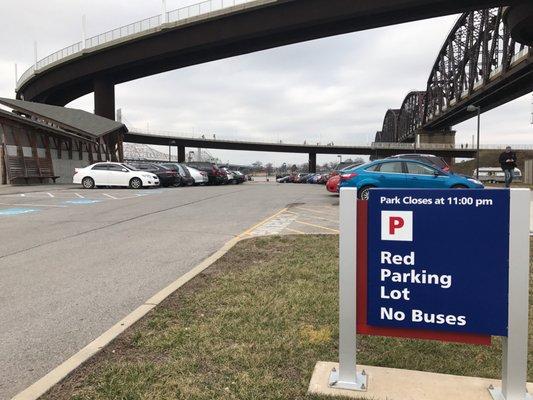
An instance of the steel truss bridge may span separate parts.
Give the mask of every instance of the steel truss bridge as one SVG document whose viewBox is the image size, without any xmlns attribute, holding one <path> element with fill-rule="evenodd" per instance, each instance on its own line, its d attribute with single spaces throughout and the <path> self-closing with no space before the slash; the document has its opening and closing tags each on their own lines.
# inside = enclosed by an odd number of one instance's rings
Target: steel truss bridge
<svg viewBox="0 0 533 400">
<path fill-rule="evenodd" d="M 467 110 L 469 104 L 479 108 L 484 112 L 531 92 L 533 88 L 533 51 L 532 47 L 516 42 L 505 20 L 506 8 L 501 7 L 468 12 L 461 15 L 446 39 L 432 68 L 424 91 L 411 91 L 405 98 L 400 108 L 388 110 L 385 116 L 382 129 L 376 135 L 376 142 L 414 142 L 417 134 L 431 134 L 439 133 L 439 135 L 453 134 L 451 127 L 476 115 Z"/>
</svg>

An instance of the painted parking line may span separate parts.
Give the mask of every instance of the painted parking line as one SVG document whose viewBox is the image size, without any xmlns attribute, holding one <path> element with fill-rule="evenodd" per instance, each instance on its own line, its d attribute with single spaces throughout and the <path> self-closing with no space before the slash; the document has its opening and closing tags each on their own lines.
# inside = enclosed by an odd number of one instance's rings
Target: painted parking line
<svg viewBox="0 0 533 400">
<path fill-rule="evenodd" d="M 35 212 L 39 211 L 38 210 L 34 208 L 9 208 L 7 209 L 0 209 L 0 216 L 13 216 L 27 214 Z"/>
<path fill-rule="evenodd" d="M 289 211 L 286 212 L 302 217 L 310 219 L 318 219 L 318 220 L 331 222 L 337 224 L 339 223 L 339 221 L 322 217 L 316 215 L 312 215 L 305 213 L 297 213 Z"/>
<path fill-rule="evenodd" d="M 339 233 L 339 230 L 319 225 L 301 221 L 297 220 L 293 221 L 296 223 L 314 227 L 330 231 L 335 233 Z"/>
<path fill-rule="evenodd" d="M 85 197 L 77 193 L 74 193 L 77 197 L 82 199 L 85 198 Z"/>
<path fill-rule="evenodd" d="M 103 196 L 105 196 L 111 199 L 116 200 L 119 198 L 113 196 L 106 193 L 103 193 Z"/>
<path fill-rule="evenodd" d="M 306 234 L 305 232 L 290 228 L 284 228 L 288 231 L 293 233 L 305 235 Z"/>
<path fill-rule="evenodd" d="M 320 211 L 312 209 L 300 207 L 296 207 L 296 209 L 301 210 L 308 211 L 314 213 L 330 215 L 332 214 L 330 212 Z"/>
</svg>

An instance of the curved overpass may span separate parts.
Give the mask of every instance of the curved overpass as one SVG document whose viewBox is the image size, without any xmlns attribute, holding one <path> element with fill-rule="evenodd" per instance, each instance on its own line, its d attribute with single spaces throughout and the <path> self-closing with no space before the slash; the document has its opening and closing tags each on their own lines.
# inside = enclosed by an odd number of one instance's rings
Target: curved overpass
<svg viewBox="0 0 533 400">
<path fill-rule="evenodd" d="M 114 85 L 147 76 L 179 68 L 290 44 L 361 30 L 504 4 L 525 4 L 528 0 L 463 0 L 459 1 L 439 0 L 265 0 L 247 1 L 243 4 L 227 7 L 233 0 L 209 0 L 196 6 L 197 12 L 188 11 L 188 15 L 180 16 L 180 9 L 111 31 L 68 47 L 38 62 L 36 66 L 25 73 L 19 82 L 16 97 L 26 100 L 62 105 L 91 92 L 95 92 L 95 112 L 99 115 L 114 119 Z"/>
</svg>

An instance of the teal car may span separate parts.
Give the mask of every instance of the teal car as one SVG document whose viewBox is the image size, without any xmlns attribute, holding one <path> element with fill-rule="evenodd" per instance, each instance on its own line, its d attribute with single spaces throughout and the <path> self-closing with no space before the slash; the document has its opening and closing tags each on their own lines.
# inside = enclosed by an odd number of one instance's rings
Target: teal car
<svg viewBox="0 0 533 400">
<path fill-rule="evenodd" d="M 443 171 L 432 166 L 416 160 L 404 159 L 386 159 L 367 163 L 347 171 L 343 171 L 341 178 L 340 188 L 347 187 L 357 187 L 359 199 L 368 200 L 369 193 L 372 188 L 420 188 L 425 189 L 468 188 L 477 189 L 484 188 L 483 184 L 479 181 L 470 177 L 465 176 Z"/>
</svg>

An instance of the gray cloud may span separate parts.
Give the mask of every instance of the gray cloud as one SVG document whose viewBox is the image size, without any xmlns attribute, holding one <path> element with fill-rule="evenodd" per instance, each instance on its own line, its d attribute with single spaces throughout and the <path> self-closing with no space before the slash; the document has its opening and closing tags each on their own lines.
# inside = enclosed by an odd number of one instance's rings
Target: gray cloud
<svg viewBox="0 0 533 400">
<path fill-rule="evenodd" d="M 307 142 L 365 143 L 380 129 L 387 108 L 398 108 L 409 90 L 424 89 L 430 69 L 441 45 L 456 17 L 452 16 L 366 31 L 284 47 L 182 69 L 142 79 L 117 86 L 117 107 L 121 108 L 129 125 L 154 131 L 203 132 L 222 138 Z M 81 14 L 87 14 L 89 36 L 159 13 L 160 1 L 117 1 L 47 0 L 45 8 L 41 0 L 1 1 L 0 10 L 4 33 L 0 39 L 0 94 L 13 97 L 14 61 L 19 63 L 19 73 L 33 62 L 33 40 L 38 39 L 39 54 L 43 56 L 78 40 L 81 35 Z M 526 96 L 483 115 L 483 140 L 487 143 L 531 143 L 530 96 Z M 222 159 L 245 163 L 257 160 L 281 162 L 304 162 L 305 155 L 295 155 L 211 151 Z M 475 121 L 468 121 L 456 127 L 459 142 L 468 142 L 475 129 Z M 70 105 L 92 111 L 92 96 L 85 96 Z M 175 8 L 187 2 L 168 0 L 168 9 Z M 319 158 L 320 162 L 336 158 L 324 156 Z M 25 7 L 23 17 L 20 10 L 22 3 Z"/>
</svg>

